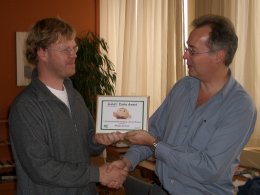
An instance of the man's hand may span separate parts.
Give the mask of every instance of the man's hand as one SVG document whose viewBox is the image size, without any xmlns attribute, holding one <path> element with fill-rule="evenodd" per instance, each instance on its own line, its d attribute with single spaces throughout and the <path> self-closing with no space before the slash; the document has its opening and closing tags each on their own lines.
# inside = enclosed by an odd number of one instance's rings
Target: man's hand
<svg viewBox="0 0 260 195">
<path fill-rule="evenodd" d="M 120 141 L 123 141 L 125 136 L 125 133 L 118 132 L 115 132 L 111 133 L 96 133 L 94 136 L 94 143 L 97 143 L 102 144 L 107 146 Z"/>
<path fill-rule="evenodd" d="M 136 131 L 131 131 L 127 132 L 124 138 L 132 144 L 143 145 L 152 146 L 155 140 L 155 138 L 146 131 L 142 130 L 134 130 Z"/>
<path fill-rule="evenodd" d="M 122 159 L 114 161 L 108 165 L 108 167 L 107 171 L 110 172 L 108 171 L 112 170 L 113 167 L 118 167 L 116 168 L 122 169 L 128 172 L 132 166 L 131 162 L 126 158 L 122 158 Z"/>
<path fill-rule="evenodd" d="M 125 181 L 128 174 L 128 171 L 125 170 L 117 167 L 118 166 L 111 166 L 107 164 L 106 164 L 99 167 L 100 173 L 100 182 L 101 184 L 106 186 L 110 188 L 114 188 L 117 189 L 121 188 L 124 182 Z"/>
</svg>

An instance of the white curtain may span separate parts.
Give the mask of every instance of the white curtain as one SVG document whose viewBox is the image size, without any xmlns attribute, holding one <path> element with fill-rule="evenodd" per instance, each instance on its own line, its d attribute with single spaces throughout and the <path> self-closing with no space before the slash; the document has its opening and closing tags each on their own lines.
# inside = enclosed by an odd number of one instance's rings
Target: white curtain
<svg viewBox="0 0 260 195">
<path fill-rule="evenodd" d="M 182 58 L 182 54 L 184 42 L 183 34 L 183 1 L 175 0 L 100 0 L 100 36 L 106 40 L 109 46 L 109 58 L 115 65 L 117 74 L 116 91 L 116 95 L 133 96 L 150 96 L 150 116 L 161 103 L 176 80 L 184 76 L 186 71 Z"/>
<path fill-rule="evenodd" d="M 107 41 L 110 48 L 109 53 L 109 57 L 116 67 L 117 76 L 116 95 L 145 95 L 150 96 L 150 115 L 159 106 L 173 84 L 180 78 L 184 76 L 186 71 L 182 61 L 183 44 L 185 41 L 183 37 L 183 1 L 177 0 L 100 0 L 100 35 Z M 195 13 L 195 17 L 205 14 L 211 13 L 223 15 L 230 18 L 235 25 L 239 40 L 239 47 L 232 64 L 231 69 L 236 79 L 242 84 L 252 97 L 259 111 L 260 105 L 259 89 L 260 83 L 260 71 L 258 67 L 260 63 L 260 58 L 258 46 L 260 45 L 260 17 L 257 13 L 260 8 L 260 0 L 189 0 L 189 3 L 196 7 L 189 7 L 189 13 Z M 249 146 L 260 146 L 260 120 L 258 119 L 254 133 L 248 145 Z"/>
<path fill-rule="evenodd" d="M 260 15 L 257 13 L 260 9 L 260 1 L 258 0 L 196 0 L 195 7 L 195 16 L 211 13 L 223 15 L 230 18 L 235 25 L 235 26 L 239 40 L 238 45 L 238 49 L 231 67 L 232 72 L 235 77 L 244 87 L 252 97 L 256 105 L 258 112 L 260 109 L 260 70 L 259 66 L 260 62 L 260 49 L 257 48 L 260 46 Z M 247 146 L 256 147 L 260 147 L 260 121 L 258 116 L 256 127 L 254 132 Z"/>
</svg>

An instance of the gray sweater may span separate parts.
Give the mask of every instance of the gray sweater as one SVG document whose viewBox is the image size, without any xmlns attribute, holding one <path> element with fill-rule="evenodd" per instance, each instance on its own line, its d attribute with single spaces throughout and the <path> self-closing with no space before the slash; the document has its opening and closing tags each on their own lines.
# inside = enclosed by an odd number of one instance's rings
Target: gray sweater
<svg viewBox="0 0 260 195">
<path fill-rule="evenodd" d="M 10 109 L 9 121 L 11 144 L 16 164 L 17 180 L 17 195 L 92 195 L 96 194 L 96 187 L 95 182 L 99 182 L 99 171 L 98 167 L 90 165 L 90 156 L 100 154 L 103 150 L 105 146 L 95 144 L 91 141 L 95 132 L 95 126 L 94 121 L 90 113 L 86 107 L 83 99 L 79 93 L 74 89 L 70 80 L 66 79 L 64 82 L 68 95 L 70 106 L 70 110 L 65 104 L 49 91 L 47 87 L 38 79 L 34 78 L 21 94 L 17 96 Z"/>
</svg>

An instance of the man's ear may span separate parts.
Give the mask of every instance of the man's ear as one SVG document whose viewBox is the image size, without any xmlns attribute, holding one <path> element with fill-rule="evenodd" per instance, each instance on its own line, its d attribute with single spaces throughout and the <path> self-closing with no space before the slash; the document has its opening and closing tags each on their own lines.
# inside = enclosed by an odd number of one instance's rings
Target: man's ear
<svg viewBox="0 0 260 195">
<path fill-rule="evenodd" d="M 46 61 L 47 59 L 47 53 L 46 49 L 40 48 L 37 50 L 37 54 L 40 61 Z"/>
<path fill-rule="evenodd" d="M 219 63 L 223 63 L 224 65 L 225 61 L 225 57 L 226 53 L 224 50 L 220 50 L 218 51 L 217 52 L 216 59 L 218 64 Z"/>
</svg>

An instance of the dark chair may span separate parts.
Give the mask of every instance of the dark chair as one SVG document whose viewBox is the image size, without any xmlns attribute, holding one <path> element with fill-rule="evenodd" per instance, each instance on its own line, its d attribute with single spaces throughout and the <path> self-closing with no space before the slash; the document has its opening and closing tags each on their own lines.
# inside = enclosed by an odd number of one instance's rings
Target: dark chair
<svg viewBox="0 0 260 195">
<path fill-rule="evenodd" d="M 146 182 L 132 176 L 128 176 L 124 184 L 124 188 L 126 195 L 148 195 L 150 190 L 152 186 L 152 184 Z"/>
</svg>

